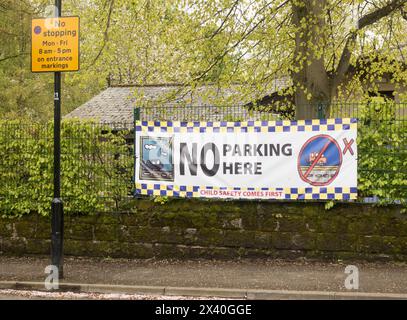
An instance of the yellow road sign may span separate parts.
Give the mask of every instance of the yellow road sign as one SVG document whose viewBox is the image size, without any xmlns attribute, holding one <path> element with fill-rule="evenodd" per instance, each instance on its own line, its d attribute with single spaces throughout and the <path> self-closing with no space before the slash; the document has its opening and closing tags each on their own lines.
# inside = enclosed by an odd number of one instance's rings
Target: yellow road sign
<svg viewBox="0 0 407 320">
<path fill-rule="evenodd" d="M 32 20 L 32 36 L 31 67 L 32 72 L 52 72 L 79 71 L 79 17 L 61 17 L 59 18 L 45 18 Z"/>
</svg>

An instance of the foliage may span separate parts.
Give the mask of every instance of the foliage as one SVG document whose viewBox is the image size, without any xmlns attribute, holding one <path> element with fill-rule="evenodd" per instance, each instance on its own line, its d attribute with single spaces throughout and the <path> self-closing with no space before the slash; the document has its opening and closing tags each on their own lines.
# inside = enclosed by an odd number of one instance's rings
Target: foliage
<svg viewBox="0 0 407 320">
<path fill-rule="evenodd" d="M 329 210 L 333 208 L 335 204 L 336 203 L 332 200 L 325 202 L 324 208 L 326 209 L 324 210 Z"/>
<path fill-rule="evenodd" d="M 377 91 L 376 84 L 388 71 L 389 81 L 405 84 L 407 75 L 405 66 L 406 2 L 402 0 L 374 1 L 332 0 L 250 1 L 216 0 L 209 1 L 192 0 L 186 1 L 190 19 L 196 23 L 191 26 L 185 25 L 182 38 L 178 39 L 181 47 L 185 46 L 185 60 L 195 67 L 195 72 L 190 75 L 189 79 L 194 82 L 204 82 L 213 81 L 214 68 L 222 69 L 215 79 L 222 86 L 228 87 L 233 82 L 243 83 L 241 90 L 243 94 L 253 99 L 277 90 L 282 97 L 286 97 L 285 103 L 295 101 L 298 110 L 319 102 L 332 103 L 340 94 L 340 101 L 347 99 L 358 99 L 369 91 Z M 282 89 L 277 80 L 286 76 L 290 78 L 289 88 Z M 205 56 L 195 56 L 196 48 L 203 48 L 212 45 L 211 50 L 205 51 Z M 399 93 L 404 90 L 396 85 L 396 89 Z"/>
<path fill-rule="evenodd" d="M 338 94 L 337 101 L 354 100 L 370 91 L 378 91 L 377 83 L 384 76 L 396 86 L 396 95 L 402 100 L 403 85 L 407 83 L 405 60 L 407 47 L 405 43 L 407 8 L 404 0 L 376 0 L 372 1 L 354 0 L 303 0 L 255 0 L 174 0 L 164 1 L 142 0 L 63 0 L 63 15 L 79 15 L 81 19 L 81 72 L 63 74 L 63 113 L 70 112 L 107 86 L 108 82 L 123 84 L 179 83 L 187 85 L 180 89 L 185 95 L 196 89 L 201 84 L 216 83 L 216 88 L 227 88 L 238 83 L 236 95 L 243 101 L 254 101 L 277 90 L 280 96 L 287 98 L 282 105 L 301 93 L 308 104 L 322 97 L 330 103 Z M 31 74 L 30 69 L 30 18 L 46 16 L 46 6 L 54 3 L 50 0 L 0 0 L 0 112 L 8 118 L 49 119 L 52 113 L 52 74 Z M 283 77 L 287 77 L 289 88 L 283 88 L 276 82 Z M 146 100 L 135 92 L 140 105 Z M 304 79 L 299 76 L 306 70 L 308 75 Z"/>
<path fill-rule="evenodd" d="M 51 82 L 51 77 L 40 77 L 36 74 L 31 74 L 30 69 L 30 35 L 31 15 L 27 11 L 35 10 L 26 0 L 18 1 L 0 0 L 0 106 L 0 110 L 2 117 L 6 116 L 10 118 L 21 117 L 25 117 L 37 119 L 41 118 L 40 114 L 45 117 L 49 116 L 52 110 L 51 99 L 46 100 L 46 93 L 52 91 Z"/>
<path fill-rule="evenodd" d="M 0 110 L 3 119 L 26 119 L 32 121 L 44 121 L 52 118 L 53 104 L 53 74 L 31 73 L 30 66 L 30 41 L 31 19 L 35 17 L 46 17 L 45 7 L 54 2 L 39 0 L 0 0 Z M 64 114 L 68 112 L 87 101 L 101 90 L 106 84 L 106 80 L 103 75 L 81 70 L 77 73 L 62 73 L 63 82 L 62 105 Z M 81 50 L 81 59 L 86 61 L 87 53 Z"/>
<path fill-rule="evenodd" d="M 62 181 L 61 188 L 66 212 L 91 213 L 100 210 L 113 210 L 118 208 L 122 199 L 126 198 L 131 190 L 132 164 L 132 149 L 125 143 L 128 130 L 116 132 L 109 127 L 88 123 L 70 121 L 63 122 L 62 129 L 61 161 Z M 43 215 L 49 214 L 53 191 L 53 138 L 53 123 L 39 124 L 17 121 L 0 121 L 0 148 L 4 153 L 0 160 L 0 210 L 4 215 L 17 216 L 32 211 L 36 211 Z"/>
<path fill-rule="evenodd" d="M 154 203 L 157 203 L 163 205 L 169 201 L 169 198 L 166 196 L 158 196 L 154 197 Z"/>
</svg>

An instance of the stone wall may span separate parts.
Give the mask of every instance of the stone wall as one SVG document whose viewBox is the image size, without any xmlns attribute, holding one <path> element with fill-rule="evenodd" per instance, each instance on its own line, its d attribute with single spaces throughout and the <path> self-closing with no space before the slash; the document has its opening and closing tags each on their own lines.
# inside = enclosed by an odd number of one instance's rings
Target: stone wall
<svg viewBox="0 0 407 320">
<path fill-rule="evenodd" d="M 71 215 L 65 217 L 65 239 L 64 246 L 66 255 L 141 258 L 185 258 L 204 257 L 225 258 L 248 257 L 268 257 L 291 258 L 303 257 L 321 259 L 379 259 L 407 261 L 407 214 L 403 214 L 398 206 L 379 207 L 365 204 L 338 204 L 326 211 L 323 203 L 292 203 L 229 201 L 173 200 L 163 205 L 149 200 L 137 200 L 131 213 L 121 213 L 99 214 L 91 216 Z M 18 219 L 0 219 L 0 251 L 2 255 L 50 254 L 50 219 L 31 214 Z"/>
</svg>

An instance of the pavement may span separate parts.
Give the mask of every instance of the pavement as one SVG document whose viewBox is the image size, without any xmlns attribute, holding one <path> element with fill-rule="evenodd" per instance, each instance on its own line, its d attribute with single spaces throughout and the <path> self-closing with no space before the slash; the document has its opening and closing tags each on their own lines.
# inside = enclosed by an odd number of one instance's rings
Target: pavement
<svg viewBox="0 0 407 320">
<path fill-rule="evenodd" d="M 182 296 L 153 294 L 141 293 L 137 294 L 121 293 L 107 293 L 85 292 L 76 292 L 62 291 L 54 292 L 34 290 L 24 290 L 20 289 L 16 290 L 12 289 L 0 289 L 0 300 L 203 300 L 201 299 L 210 300 L 218 300 L 218 297 L 210 297 Z M 0 287 L 3 285 L 0 282 Z M 226 300 L 224 297 L 222 300 Z"/>
<path fill-rule="evenodd" d="M 300 299 L 304 298 L 319 299 L 387 299 L 399 298 L 407 299 L 407 263 L 371 262 L 352 262 L 359 270 L 359 290 L 349 290 L 344 287 L 347 275 L 344 270 L 349 263 L 340 262 L 334 263 L 301 260 L 289 261 L 260 259 L 220 260 L 158 260 L 154 259 L 140 260 L 65 257 L 64 266 L 64 278 L 60 285 L 61 289 L 68 291 L 111 293 L 145 294 L 167 296 L 221 297 L 243 299 Z M 17 289 L 40 290 L 44 288 L 45 268 L 49 263 L 49 257 L 10 257 L 0 256 L 0 289 Z"/>
</svg>

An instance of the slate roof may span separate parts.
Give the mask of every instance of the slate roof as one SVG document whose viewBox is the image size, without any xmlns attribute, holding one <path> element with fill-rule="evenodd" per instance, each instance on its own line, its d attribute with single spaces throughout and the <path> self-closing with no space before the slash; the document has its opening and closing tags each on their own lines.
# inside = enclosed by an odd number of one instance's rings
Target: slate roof
<svg viewBox="0 0 407 320">
<path fill-rule="evenodd" d="M 254 99 L 247 96 L 243 100 L 239 90 L 242 86 L 235 85 L 230 88 L 220 89 L 214 85 L 202 86 L 192 91 L 187 88 L 174 84 L 166 84 L 162 85 L 128 86 L 123 85 L 110 87 L 68 114 L 64 118 L 92 119 L 101 123 L 123 123 L 131 125 L 133 121 L 135 107 L 141 106 L 141 120 L 171 120 L 190 121 L 195 120 L 218 121 L 230 117 L 246 120 L 257 120 L 260 116 L 248 111 L 248 105 Z M 287 87 L 289 82 L 285 79 L 275 81 L 268 94 Z M 259 96 L 260 101 L 264 96 Z"/>
</svg>

